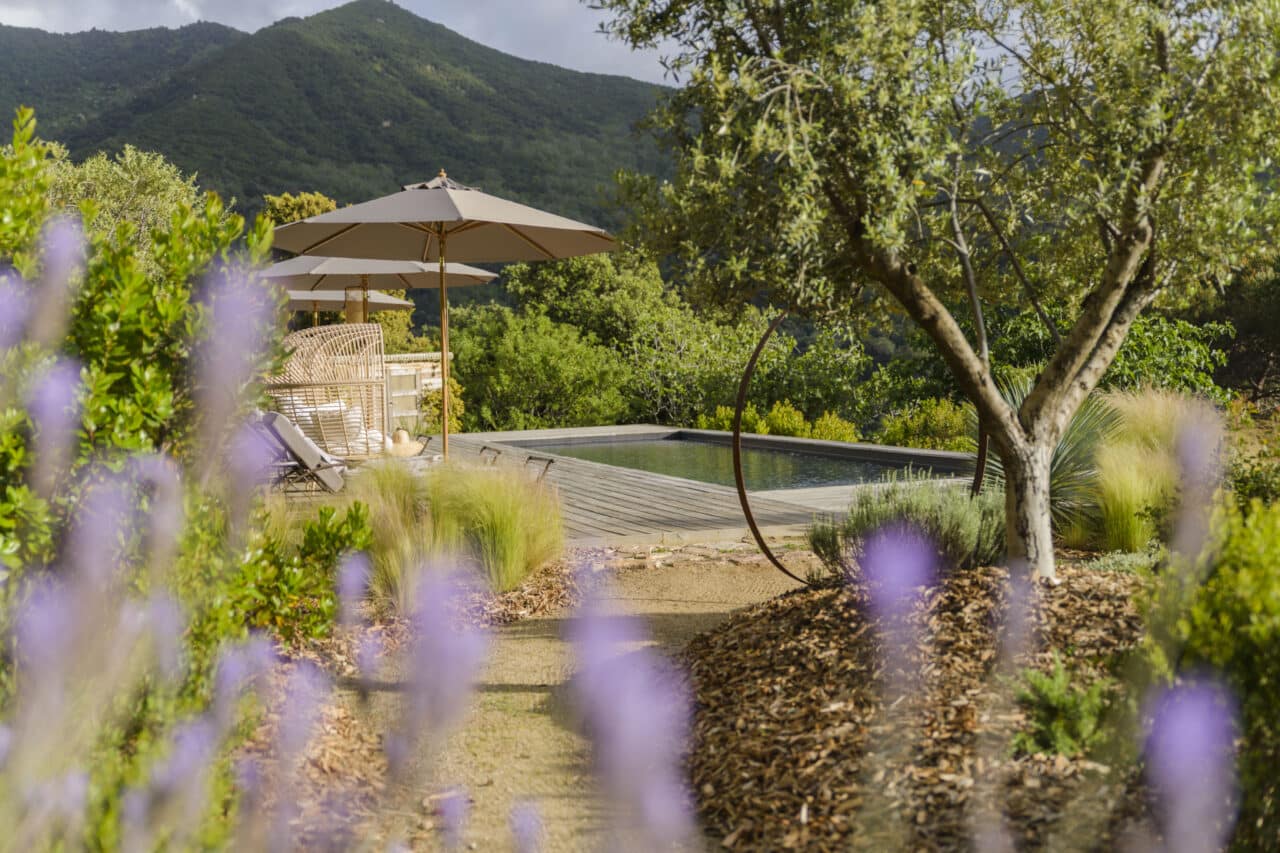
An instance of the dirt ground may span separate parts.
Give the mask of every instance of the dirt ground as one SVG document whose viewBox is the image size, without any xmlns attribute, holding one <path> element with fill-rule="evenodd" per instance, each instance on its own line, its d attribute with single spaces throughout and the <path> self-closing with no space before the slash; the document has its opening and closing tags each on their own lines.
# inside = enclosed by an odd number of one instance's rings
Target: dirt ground
<svg viewBox="0 0 1280 853">
<path fill-rule="evenodd" d="M 566 689 L 573 667 L 565 631 L 570 611 L 528 618 L 495 629 L 488 664 L 466 721 L 438 755 L 418 755 L 423 772 L 430 768 L 429 790 L 462 789 L 472 802 L 464 843 L 470 849 L 493 851 L 513 849 L 508 817 L 514 804 L 529 800 L 538 808 L 545 831 L 545 852 L 602 849 L 603 806 L 594 798 L 587 742 L 575 731 Z M 715 627 L 737 609 L 771 599 L 797 585 L 766 562 L 751 544 L 733 542 L 668 548 L 630 548 L 601 555 L 577 555 L 580 560 L 593 565 L 603 581 L 604 601 L 618 613 L 644 621 L 652 644 L 666 653 L 678 653 L 693 636 Z M 398 708 L 395 696 L 376 696 L 367 705 L 350 693 L 339 696 L 339 717 L 350 721 L 363 737 L 386 730 Z M 431 825 L 437 820 L 429 801 L 412 804 L 405 817 L 415 849 L 432 849 L 440 842 Z M 781 543 L 784 562 L 801 577 L 816 560 L 794 543 Z"/>
</svg>

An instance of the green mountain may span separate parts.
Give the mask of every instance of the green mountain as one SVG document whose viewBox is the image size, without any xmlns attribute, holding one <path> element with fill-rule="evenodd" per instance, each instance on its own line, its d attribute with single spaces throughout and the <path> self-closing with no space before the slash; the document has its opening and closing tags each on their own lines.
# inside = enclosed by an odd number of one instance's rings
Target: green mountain
<svg viewBox="0 0 1280 853">
<path fill-rule="evenodd" d="M 316 189 L 347 203 L 382 195 L 447 169 L 451 177 L 494 193 L 607 226 L 618 223 L 604 201 L 614 172 L 622 168 L 660 174 L 668 167 L 654 144 L 633 129 L 655 103 L 662 88 L 623 77 L 581 73 L 517 58 L 483 46 L 384 0 L 358 0 L 306 19 L 286 19 L 250 35 L 209 24 L 126 33 L 91 32 L 64 36 L 0 26 L 0 108 L 10 111 L 19 103 L 34 105 L 46 136 L 59 139 L 78 157 L 131 144 L 161 153 L 252 212 L 263 194 Z"/>
</svg>

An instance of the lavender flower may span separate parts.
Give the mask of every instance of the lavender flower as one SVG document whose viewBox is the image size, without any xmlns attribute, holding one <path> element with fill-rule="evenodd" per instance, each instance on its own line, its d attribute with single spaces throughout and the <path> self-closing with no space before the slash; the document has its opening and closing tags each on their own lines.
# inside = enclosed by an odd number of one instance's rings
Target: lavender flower
<svg viewBox="0 0 1280 853">
<path fill-rule="evenodd" d="M 470 802 L 465 790 L 455 790 L 449 792 L 438 801 L 437 810 L 443 825 L 444 842 L 446 849 L 453 850 L 461 849 L 463 845 L 463 832 L 470 813 Z"/>
<path fill-rule="evenodd" d="M 219 660 L 215 677 L 215 709 L 220 720 L 230 720 L 234 715 L 235 707 L 246 690 L 256 688 L 265 674 L 270 670 L 276 660 L 270 641 L 261 635 L 254 635 L 243 643 L 224 649 Z"/>
<path fill-rule="evenodd" d="M 531 801 L 523 800 L 514 804 L 509 814 L 509 824 L 513 838 L 513 843 L 516 853 L 537 853 L 541 850 L 545 831 L 541 816 L 536 804 Z"/>
<path fill-rule="evenodd" d="M 1187 560 L 1195 560 L 1199 555 L 1207 539 L 1213 494 L 1221 481 L 1222 472 L 1221 451 L 1223 439 L 1221 420 L 1211 411 L 1206 409 L 1193 414 L 1178 432 L 1176 448 L 1181 477 L 1181 498 L 1171 552 Z"/>
<path fill-rule="evenodd" d="M 66 327 L 72 283 L 80 276 L 84 266 L 85 244 L 83 229 L 78 219 L 63 216 L 51 219 L 46 223 L 41 239 L 43 269 L 38 296 L 32 300 L 32 310 L 28 318 L 26 336 L 31 342 L 42 345 L 54 345 L 62 336 Z"/>
<path fill-rule="evenodd" d="M 217 436 L 239 408 L 245 388 L 265 351 L 266 342 L 264 332 L 274 320 L 274 305 L 267 289 L 255 283 L 242 271 L 232 269 L 215 276 L 207 283 L 203 299 L 210 307 L 210 323 L 206 339 L 199 344 L 196 355 L 200 408 L 204 422 L 204 445 L 209 452 L 218 445 Z"/>
<path fill-rule="evenodd" d="M 27 409 L 35 426 L 36 438 L 35 468 L 33 472 L 36 490 L 46 497 L 51 493 L 57 477 L 66 467 L 79 422 L 80 364 L 72 359 L 59 359 L 49 366 L 34 382 L 28 394 Z"/>
<path fill-rule="evenodd" d="M 89 487 L 79 504 L 69 551 L 72 565 L 82 578 L 98 589 L 106 589 L 115 574 L 121 554 L 121 544 L 131 521 L 132 511 L 131 497 L 122 477 L 112 475 Z"/>
<path fill-rule="evenodd" d="M 33 299 L 30 286 L 14 271 L 0 271 L 0 304 L 4 305 L 5 310 L 0 312 L 0 354 L 17 345 L 24 335 Z M 0 388 L 3 388 L 4 377 L 0 377 Z"/>
<path fill-rule="evenodd" d="M 386 751 L 393 775 L 404 779 L 411 753 L 427 732 L 440 736 L 457 723 L 465 709 L 487 653 L 489 638 L 487 632 L 477 627 L 457 624 L 457 604 L 465 594 L 465 587 L 457 574 L 426 570 L 416 595 L 416 605 L 412 616 L 413 638 L 409 651 L 405 706 L 396 729 L 386 737 Z"/>
<path fill-rule="evenodd" d="M 1176 853 L 1206 853 L 1219 850 L 1230 834 L 1235 806 L 1236 782 L 1234 760 L 1234 739 L 1237 728 L 1235 703 L 1226 689 L 1207 680 L 1166 689 L 1149 702 L 1149 723 L 1145 748 L 1148 776 L 1158 796 L 1167 849 Z"/>
<path fill-rule="evenodd" d="M 887 526 L 869 537 L 864 545 L 859 565 L 867 587 L 871 609 L 881 628 L 886 646 L 889 669 L 900 677 L 907 673 L 909 658 L 918 638 L 911 624 L 911 615 L 925 588 L 935 582 L 937 567 L 937 551 L 923 534 L 905 523 Z"/>
<path fill-rule="evenodd" d="M 349 627 L 359 624 L 361 620 L 360 609 L 368 589 L 371 567 L 368 555 L 361 553 L 346 555 L 338 572 L 337 588 L 340 606 L 339 618 L 340 624 Z"/>
<path fill-rule="evenodd" d="M 184 512 L 182 492 L 177 465 L 172 458 L 161 454 L 148 454 L 136 457 L 131 462 L 130 469 L 133 476 L 139 483 L 150 488 L 149 539 L 150 564 L 156 568 L 167 566 L 177 545 L 183 526 Z"/>
<path fill-rule="evenodd" d="M 574 681 L 574 694 L 595 751 L 597 770 L 607 795 L 619 808 L 620 825 L 614 829 L 642 848 L 666 847 L 688 837 L 693 827 L 689 798 L 682 772 L 682 756 L 690 725 L 690 698 L 678 672 L 648 647 L 623 654 L 625 644 L 636 637 L 624 621 L 605 613 L 597 597 L 588 596 L 570 633 L 579 669 Z"/>
</svg>

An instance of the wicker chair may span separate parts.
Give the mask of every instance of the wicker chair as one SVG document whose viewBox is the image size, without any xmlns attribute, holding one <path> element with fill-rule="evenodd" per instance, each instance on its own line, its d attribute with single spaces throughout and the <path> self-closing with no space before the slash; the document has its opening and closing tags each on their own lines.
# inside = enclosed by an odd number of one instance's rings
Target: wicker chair
<svg viewBox="0 0 1280 853">
<path fill-rule="evenodd" d="M 387 442 L 386 379 L 382 330 L 378 324 L 361 323 L 318 326 L 289 334 L 283 343 L 290 354 L 282 373 L 268 381 L 266 389 L 275 409 L 297 425 L 302 432 L 328 453 L 347 460 L 362 460 L 381 454 Z"/>
</svg>

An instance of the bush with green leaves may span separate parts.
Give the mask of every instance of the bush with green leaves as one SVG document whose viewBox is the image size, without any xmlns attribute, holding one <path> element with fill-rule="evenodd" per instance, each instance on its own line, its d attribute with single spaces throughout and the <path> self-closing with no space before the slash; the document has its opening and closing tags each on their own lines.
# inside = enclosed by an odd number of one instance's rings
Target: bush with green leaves
<svg viewBox="0 0 1280 853">
<path fill-rule="evenodd" d="M 619 354 L 599 344 L 592 335 L 582 335 L 575 327 L 555 322 L 544 314 L 521 315 L 498 305 L 456 310 L 456 329 L 452 342 L 455 375 L 474 401 L 463 418 L 467 430 L 475 431 L 599 425 L 617 423 L 627 408 L 622 389 L 628 381 L 628 370 Z"/>
<path fill-rule="evenodd" d="M 811 430 L 811 425 L 806 421 L 803 413 L 788 401 L 776 401 L 773 406 L 764 417 L 764 422 L 769 435 L 805 438 L 809 437 Z"/>
<path fill-rule="evenodd" d="M 419 407 L 420 419 L 413 430 L 420 435 L 433 435 L 440 432 L 441 411 L 443 403 L 442 390 L 433 390 L 425 393 Z M 450 394 L 449 405 L 449 431 L 456 434 L 463 431 L 466 408 L 462 384 L 451 374 L 449 381 Z"/>
<path fill-rule="evenodd" d="M 825 412 L 814 421 L 810 430 L 810 437 L 816 440 L 821 440 L 847 442 L 856 442 L 860 439 L 856 426 L 852 423 L 831 412 Z"/>
<path fill-rule="evenodd" d="M 966 413 L 966 407 L 945 398 L 926 398 L 883 418 L 881 425 L 874 439 L 876 443 L 892 446 L 952 451 L 972 451 L 973 443 L 971 435 L 971 416 Z"/>
<path fill-rule="evenodd" d="M 856 489 L 847 515 L 840 520 L 815 522 L 809 530 L 809 544 L 822 563 L 829 579 L 838 580 L 853 576 L 865 541 L 878 531 L 896 525 L 906 525 L 920 532 L 936 547 L 942 571 L 997 564 L 1004 556 L 1004 495 L 998 489 L 989 489 L 974 498 L 958 484 L 941 484 L 917 477 Z"/>
<path fill-rule="evenodd" d="M 1011 745 L 1015 754 L 1059 754 L 1071 757 L 1087 754 L 1102 743 L 1107 734 L 1102 722 L 1112 701 L 1115 685 L 1110 679 L 1096 679 L 1086 686 L 1076 684 L 1072 674 L 1055 650 L 1053 657 L 1053 668 L 1047 673 L 1028 668 L 1022 672 L 1015 699 L 1027 717 L 1027 726 L 1015 734 Z"/>
<path fill-rule="evenodd" d="M 855 442 L 859 439 L 856 426 L 831 412 L 825 412 L 812 423 L 805 420 L 803 414 L 788 401 L 779 401 L 766 414 L 761 415 L 754 403 L 747 403 L 743 408 L 742 433 L 802 437 L 832 441 Z M 712 415 L 699 415 L 695 424 L 698 429 L 733 431 L 734 408 L 718 405 Z"/>
<path fill-rule="evenodd" d="M 1262 454 L 1236 456 L 1232 461 L 1228 471 L 1228 484 L 1233 495 L 1243 509 L 1256 499 L 1269 505 L 1280 500 L 1280 459 Z"/>
<path fill-rule="evenodd" d="M 1166 652 L 1157 658 L 1157 669 L 1168 675 L 1213 668 L 1233 690 L 1242 712 L 1244 748 L 1239 755 L 1243 797 L 1234 846 L 1241 850 L 1269 849 L 1280 834 L 1280 779 L 1274 770 L 1280 763 L 1280 670 L 1280 504 L 1267 505 L 1255 500 L 1242 510 L 1233 502 L 1224 502 L 1214 517 L 1211 536 L 1200 569 L 1190 577 L 1203 577 L 1202 583 L 1185 584 L 1183 572 L 1168 570 L 1159 576 L 1166 607 L 1154 611 L 1162 621 L 1152 626 L 1153 636 L 1170 636 L 1173 653 Z"/>
</svg>

